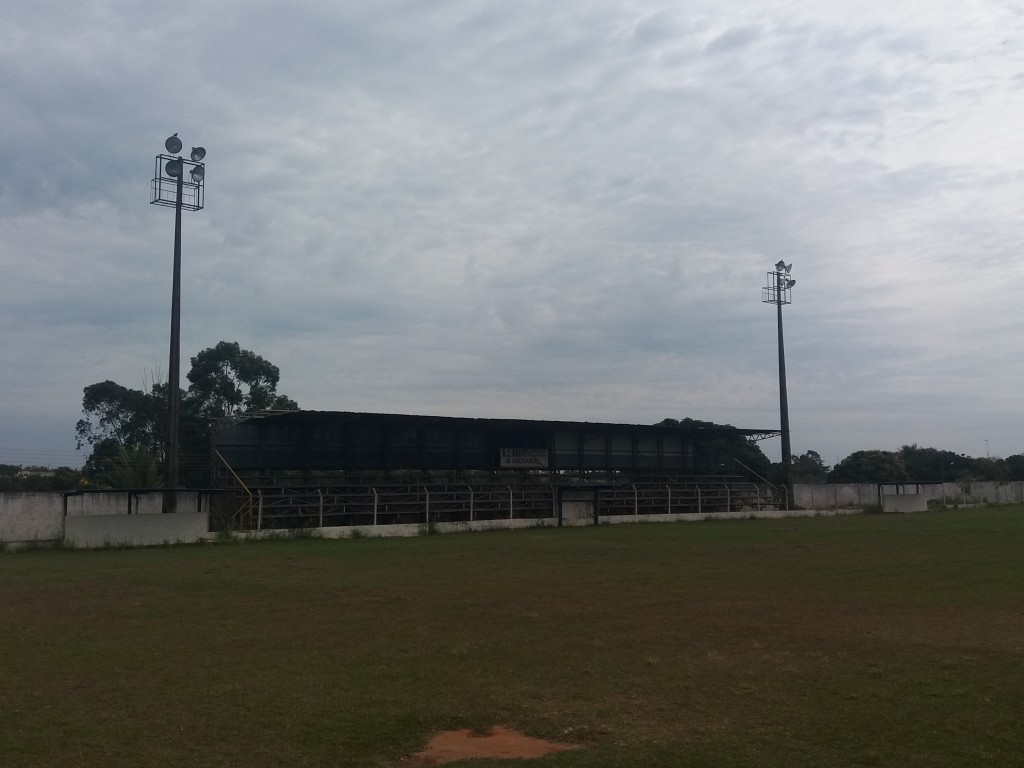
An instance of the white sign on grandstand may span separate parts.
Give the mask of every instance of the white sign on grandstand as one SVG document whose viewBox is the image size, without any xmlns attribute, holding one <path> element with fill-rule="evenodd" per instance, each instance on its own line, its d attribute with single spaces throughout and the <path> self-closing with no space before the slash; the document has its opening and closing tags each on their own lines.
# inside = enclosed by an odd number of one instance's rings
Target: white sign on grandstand
<svg viewBox="0 0 1024 768">
<path fill-rule="evenodd" d="M 500 468 L 519 469 L 543 469 L 549 466 L 547 449 L 527 448 L 502 448 L 500 454 Z"/>
</svg>

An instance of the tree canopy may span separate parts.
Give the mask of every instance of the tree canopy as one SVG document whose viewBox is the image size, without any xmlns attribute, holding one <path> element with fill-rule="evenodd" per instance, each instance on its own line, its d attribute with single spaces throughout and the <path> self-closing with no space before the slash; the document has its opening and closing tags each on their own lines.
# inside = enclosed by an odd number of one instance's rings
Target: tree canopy
<svg viewBox="0 0 1024 768">
<path fill-rule="evenodd" d="M 260 410 L 295 410 L 298 406 L 294 401 L 276 391 L 280 376 L 279 368 L 255 353 L 240 347 L 239 343 L 222 341 L 214 347 L 206 349 L 191 359 L 191 369 L 187 375 L 189 382 L 188 396 L 197 411 L 207 418 L 218 418 L 241 413 Z"/>
<path fill-rule="evenodd" d="M 974 481 L 1006 482 L 1013 480 L 1024 480 L 1024 456 L 1016 455 L 1005 458 L 985 457 L 976 458 L 943 450 L 922 447 L 913 444 L 902 446 L 899 451 L 868 450 L 855 452 L 839 463 L 828 475 L 829 482 L 867 482 L 880 483 L 903 482 L 947 482 L 968 483 Z"/>
<path fill-rule="evenodd" d="M 5 465 L 0 465 L 0 493 L 47 492 L 65 491 L 76 488 L 82 483 L 83 477 L 82 471 L 66 467 L 61 467 L 54 469 L 43 467 L 23 467 L 19 465 Z"/>
<path fill-rule="evenodd" d="M 165 457 L 167 429 L 167 383 L 155 383 L 149 391 L 130 389 L 109 380 L 86 386 L 83 391 L 83 418 L 76 423 L 77 447 L 92 446 L 92 452 L 86 461 L 84 472 L 93 482 L 114 487 L 158 487 Z M 191 358 L 191 368 L 188 373 L 189 389 L 180 393 L 179 433 L 181 480 L 186 484 L 201 485 L 208 480 L 210 438 L 214 419 L 255 410 L 294 410 L 299 407 L 295 401 L 277 392 L 280 373 L 278 367 L 235 342 L 222 341 Z"/>
<path fill-rule="evenodd" d="M 668 418 L 661 421 L 662 425 L 680 426 L 696 430 L 705 429 L 712 429 L 724 431 L 707 441 L 701 441 L 698 447 L 700 454 L 694 456 L 696 463 L 718 467 L 723 465 L 733 468 L 733 462 L 738 461 L 746 467 L 765 477 L 772 471 L 772 465 L 755 440 L 740 433 L 736 427 L 688 418 L 680 420 Z"/>
<path fill-rule="evenodd" d="M 840 483 L 855 483 L 868 482 L 887 483 L 905 481 L 910 479 L 902 458 L 898 453 L 879 450 L 866 450 L 855 452 L 838 463 L 828 475 L 829 482 Z"/>
<path fill-rule="evenodd" d="M 794 483 L 823 483 L 827 481 L 830 468 L 823 461 L 817 451 L 809 450 L 804 453 L 792 458 L 791 475 Z"/>
</svg>

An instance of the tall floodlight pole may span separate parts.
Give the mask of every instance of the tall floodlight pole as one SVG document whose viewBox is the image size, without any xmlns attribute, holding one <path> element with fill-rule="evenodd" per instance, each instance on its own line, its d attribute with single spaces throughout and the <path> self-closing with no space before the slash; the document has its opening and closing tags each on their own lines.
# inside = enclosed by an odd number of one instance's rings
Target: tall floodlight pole
<svg viewBox="0 0 1024 768">
<path fill-rule="evenodd" d="M 780 260 L 775 266 L 774 270 L 767 273 L 767 284 L 762 290 L 762 302 L 775 304 L 777 308 L 780 408 L 780 421 L 783 483 L 786 489 L 786 508 L 791 508 L 793 503 L 792 462 L 785 360 L 782 305 L 791 303 L 791 290 L 796 281 L 790 277 L 792 265 Z"/>
<path fill-rule="evenodd" d="M 163 512 L 176 512 L 176 495 L 179 484 L 180 317 L 181 271 L 181 216 L 183 208 L 194 212 L 204 207 L 205 175 L 204 159 L 207 151 L 202 147 L 192 147 L 189 160 L 184 160 L 179 154 L 183 146 L 176 133 L 165 141 L 166 154 L 156 155 L 154 175 L 151 184 L 151 204 L 175 207 L 175 219 L 170 340 L 168 382 L 168 420 L 166 454 L 166 485 L 163 503 Z M 190 180 L 184 180 L 187 171 Z"/>
</svg>

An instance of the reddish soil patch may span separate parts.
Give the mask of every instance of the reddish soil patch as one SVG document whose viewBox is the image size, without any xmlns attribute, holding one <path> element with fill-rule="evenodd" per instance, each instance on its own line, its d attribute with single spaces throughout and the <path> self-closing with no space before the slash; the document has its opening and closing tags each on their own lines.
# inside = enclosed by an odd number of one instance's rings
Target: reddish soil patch
<svg viewBox="0 0 1024 768">
<path fill-rule="evenodd" d="M 460 760 L 485 758 L 504 759 L 525 759 L 542 757 L 555 752 L 578 749 L 578 745 L 556 743 L 527 736 L 514 730 L 500 726 L 494 726 L 484 734 L 477 733 L 469 729 L 443 732 L 433 737 L 425 749 L 414 756 L 423 761 L 423 765 L 436 766 Z"/>
</svg>

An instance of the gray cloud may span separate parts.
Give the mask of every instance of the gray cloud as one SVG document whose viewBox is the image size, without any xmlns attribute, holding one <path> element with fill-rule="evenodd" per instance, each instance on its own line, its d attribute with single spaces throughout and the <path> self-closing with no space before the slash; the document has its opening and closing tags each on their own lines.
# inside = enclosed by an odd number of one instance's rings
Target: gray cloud
<svg viewBox="0 0 1024 768">
<path fill-rule="evenodd" d="M 765 273 L 779 257 L 794 262 L 798 284 L 785 316 L 794 448 L 819 450 L 828 462 L 858 449 L 914 442 L 978 454 L 985 439 L 1000 454 L 1020 453 L 1015 283 L 1021 278 L 1019 121 L 1022 17 L 997 3 L 982 2 L 969 19 L 924 4 L 767 3 L 753 12 L 748 3 L 580 2 L 407 2 L 293 7 L 233 3 L 145 6 L 124 2 L 18 7 L 0 32 L 3 173 L 0 177 L 0 315 L 6 332 L 0 365 L 0 454 L 78 463 L 72 440 L 83 386 L 109 377 L 132 387 L 166 366 L 172 213 L 146 204 L 153 159 L 169 132 L 208 147 L 207 210 L 184 216 L 183 356 L 223 339 L 238 340 L 281 366 L 283 390 L 313 408 L 646 422 L 685 416 L 766 428 L 778 420 L 774 308 L 759 302 Z"/>
</svg>

